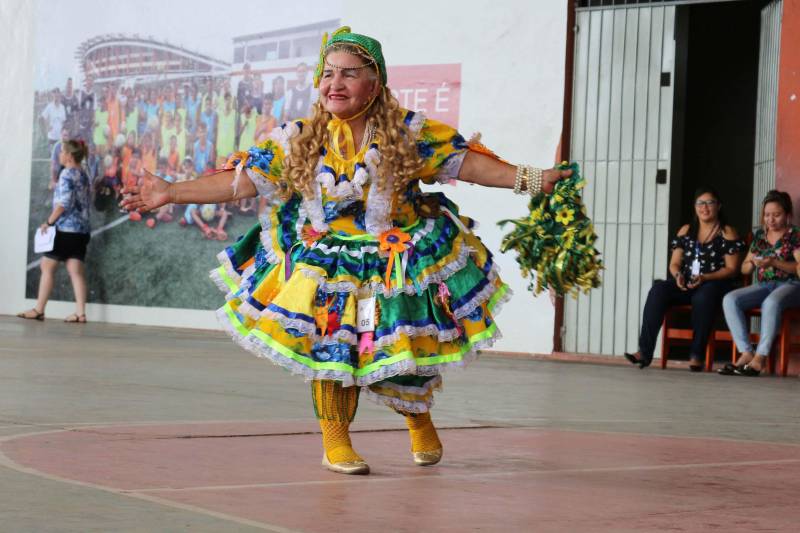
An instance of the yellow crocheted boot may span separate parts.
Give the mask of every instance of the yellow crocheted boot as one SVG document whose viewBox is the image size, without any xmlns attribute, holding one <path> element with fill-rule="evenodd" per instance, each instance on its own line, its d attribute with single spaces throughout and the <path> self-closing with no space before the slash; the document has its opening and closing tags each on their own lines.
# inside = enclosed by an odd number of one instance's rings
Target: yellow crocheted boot
<svg viewBox="0 0 800 533">
<path fill-rule="evenodd" d="M 408 427 L 411 441 L 411 450 L 413 455 L 414 461 L 417 465 L 424 466 L 434 465 L 440 461 L 443 453 L 443 448 L 434 426 L 429 412 L 421 413 L 411 413 L 401 412 L 404 416 Z"/>
<path fill-rule="evenodd" d="M 331 471 L 347 474 L 369 474 L 369 467 L 363 459 L 353 450 L 349 434 L 349 425 L 357 410 L 359 391 L 358 387 L 342 387 L 341 383 L 327 380 L 313 380 L 312 385 L 312 396 L 315 412 L 321 428 L 324 450 L 322 464 Z"/>
</svg>

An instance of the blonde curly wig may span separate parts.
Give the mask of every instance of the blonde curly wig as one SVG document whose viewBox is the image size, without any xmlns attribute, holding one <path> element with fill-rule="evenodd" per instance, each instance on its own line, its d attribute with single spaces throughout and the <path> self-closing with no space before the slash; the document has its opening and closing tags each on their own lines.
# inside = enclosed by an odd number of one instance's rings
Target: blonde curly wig
<svg viewBox="0 0 800 533">
<path fill-rule="evenodd" d="M 380 144 L 381 162 L 378 168 L 380 180 L 374 185 L 384 189 L 390 176 L 393 176 L 393 187 L 396 192 L 402 192 L 410 181 L 416 176 L 424 164 L 417 151 L 415 140 L 404 121 L 405 114 L 398 102 L 387 87 L 383 86 L 366 114 L 367 121 L 375 126 L 375 135 Z M 286 160 L 284 174 L 289 190 L 299 193 L 305 197 L 310 197 L 314 195 L 315 172 L 321 150 L 328 137 L 327 123 L 334 117 L 318 101 L 313 106 L 312 115 L 304 125 L 301 133 L 291 140 L 290 153 Z M 359 48 L 348 44 L 337 44 L 330 47 L 326 52 L 341 51 L 358 56 L 374 66 L 374 61 Z M 377 69 L 369 69 L 374 79 L 378 79 Z"/>
</svg>

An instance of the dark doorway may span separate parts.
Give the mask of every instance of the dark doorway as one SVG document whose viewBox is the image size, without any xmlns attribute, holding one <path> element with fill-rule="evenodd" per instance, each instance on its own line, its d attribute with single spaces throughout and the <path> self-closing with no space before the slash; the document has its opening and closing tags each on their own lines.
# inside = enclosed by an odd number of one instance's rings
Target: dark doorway
<svg viewBox="0 0 800 533">
<path fill-rule="evenodd" d="M 689 222 L 694 214 L 693 193 L 699 185 L 709 185 L 719 192 L 728 221 L 743 237 L 752 227 L 752 201 L 759 49 L 760 2 L 744 1 L 681 6 L 676 9 L 676 48 L 672 170 L 669 225 L 670 235 L 674 235 L 680 226 Z"/>
</svg>

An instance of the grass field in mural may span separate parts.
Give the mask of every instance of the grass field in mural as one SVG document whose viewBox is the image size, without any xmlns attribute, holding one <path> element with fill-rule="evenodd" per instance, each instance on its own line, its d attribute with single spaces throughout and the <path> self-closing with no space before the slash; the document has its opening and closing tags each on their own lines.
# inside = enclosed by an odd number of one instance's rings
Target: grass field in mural
<svg viewBox="0 0 800 533">
<path fill-rule="evenodd" d="M 270 5 L 270 17 L 244 17 L 235 24 L 224 25 L 189 0 L 139 0 L 133 6 L 98 0 L 82 0 L 77 4 L 35 0 L 33 122 L 26 289 L 27 298 L 36 298 L 40 278 L 39 255 L 32 252 L 34 233 L 51 212 L 53 193 L 49 190 L 51 146 L 70 138 L 85 141 L 89 155 L 83 160 L 96 194 L 104 191 L 91 201 L 92 236 L 85 262 L 89 303 L 206 310 L 221 307 L 225 298 L 207 274 L 218 265 L 216 255 L 257 222 L 257 201 L 241 202 L 247 209 L 229 204 L 224 207 L 230 215 L 223 229 L 219 227 L 220 206 L 201 206 L 195 216 L 206 235 L 194 223 L 180 224 L 187 207 L 173 206 L 170 221 L 163 210 L 134 221 L 117 206 L 120 185 L 134 185 L 146 171 L 177 181 L 192 180 L 222 166 L 231 154 L 263 142 L 275 126 L 307 116 L 318 96 L 312 81 L 322 37 L 340 27 L 341 0 L 311 0 Z M 74 300 L 68 273 L 59 268 L 51 299 L 65 301 Z M 457 111 L 458 91 L 434 85 L 443 109 Z M 263 1 L 239 0 L 237 7 L 242 13 L 261 12 Z M 406 91 L 433 89 L 411 85 Z M 459 74 L 449 67 L 448 76 Z"/>
<path fill-rule="evenodd" d="M 229 237 L 227 241 L 206 240 L 195 226 L 182 227 L 176 222 L 160 223 L 152 230 L 143 223 L 127 220 L 103 230 L 92 237 L 86 259 L 86 268 L 90 302 L 94 303 L 200 309 L 212 309 L 221 306 L 225 297 L 208 277 L 208 272 L 217 266 L 216 254 L 242 234 L 256 222 L 255 215 L 235 212 L 225 227 Z M 46 141 L 40 137 L 35 144 L 31 175 L 31 197 L 28 242 L 32 244 L 34 232 L 49 213 L 52 192 L 47 190 L 50 169 Z M 104 211 L 98 211 L 93 205 L 91 223 L 94 232 L 128 216 L 110 204 Z M 26 297 L 36 298 L 40 272 L 38 266 L 30 267 L 40 256 L 29 247 L 27 262 L 29 266 L 26 283 Z M 72 301 L 73 295 L 66 268 L 60 267 L 51 299 Z M 175 214 L 183 214 L 183 206 L 176 206 Z"/>
</svg>

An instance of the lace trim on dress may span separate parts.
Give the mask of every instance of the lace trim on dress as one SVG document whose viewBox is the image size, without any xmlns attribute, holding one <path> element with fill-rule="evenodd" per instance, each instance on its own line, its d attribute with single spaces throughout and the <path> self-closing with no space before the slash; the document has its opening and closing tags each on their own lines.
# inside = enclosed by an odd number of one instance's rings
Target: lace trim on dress
<svg viewBox="0 0 800 533">
<path fill-rule="evenodd" d="M 237 286 L 241 284 L 241 276 L 234 268 L 225 250 L 219 252 L 216 257 L 228 276 L 235 282 Z M 224 291 L 225 293 L 229 290 L 226 284 Z M 215 269 L 210 272 L 216 272 L 217 269 Z"/>
<path fill-rule="evenodd" d="M 308 322 L 301 319 L 291 318 L 273 310 L 267 309 L 260 311 L 245 301 L 241 301 L 237 310 L 238 312 L 255 320 L 265 317 L 278 323 L 284 330 L 291 329 L 296 330 L 308 338 L 314 344 L 319 343 L 324 345 L 345 343 L 355 347 L 358 342 L 357 334 L 345 329 L 340 329 L 330 335 L 322 336 L 316 333 L 316 325 Z"/>
<path fill-rule="evenodd" d="M 460 356 L 459 360 L 440 364 L 420 366 L 412 359 L 405 360 L 379 368 L 375 371 L 355 378 L 352 372 L 339 370 L 319 369 L 313 369 L 274 348 L 254 335 L 244 334 L 232 323 L 228 315 L 227 309 L 224 307 L 217 310 L 216 315 L 222 326 L 241 347 L 259 357 L 265 358 L 295 374 L 304 376 L 306 380 L 319 379 L 327 379 L 341 381 L 344 387 L 356 385 L 365 386 L 399 375 L 412 375 L 435 376 L 448 369 L 461 369 L 477 358 L 479 351 L 493 345 L 495 341 L 503 337 L 496 328 L 490 337 L 471 343 L 467 351 Z M 383 404 L 386 400 L 384 396 L 378 396 Z"/>
<path fill-rule="evenodd" d="M 351 257 L 360 259 L 367 254 L 377 254 L 381 253 L 377 245 L 371 244 L 367 244 L 361 245 L 359 249 L 352 249 L 348 248 L 344 245 L 329 245 L 320 241 L 316 241 L 309 247 L 315 249 L 327 255 L 334 254 L 345 254 Z M 435 219 L 426 219 L 423 227 L 414 234 L 410 242 L 414 245 L 433 231 L 435 224 Z"/>
<path fill-rule="evenodd" d="M 434 324 L 421 327 L 417 327 L 406 325 L 398 326 L 391 334 L 382 336 L 374 342 L 376 349 L 393 344 L 398 341 L 404 336 L 410 338 L 426 336 L 436 337 L 438 342 L 448 342 L 458 337 L 460 333 L 456 328 L 441 330 Z M 466 304 L 454 310 L 454 314 L 459 321 L 471 314 L 475 309 L 494 296 L 501 288 L 491 284 L 481 291 Z M 497 314 L 513 295 L 511 289 L 506 288 L 504 293 L 489 309 L 490 314 Z"/>
<path fill-rule="evenodd" d="M 275 364 L 287 369 L 290 373 L 303 376 L 306 380 L 323 379 L 341 381 L 343 386 L 352 386 L 356 383 L 351 372 L 332 370 L 315 370 L 291 358 L 252 335 L 243 335 L 231 322 L 224 307 L 216 311 L 218 320 L 226 331 L 238 345 L 258 357 L 268 359 Z"/>
<path fill-rule="evenodd" d="M 468 151 L 463 151 L 465 152 L 456 153 L 450 156 L 442 165 L 434 176 L 434 180 L 439 183 L 444 184 L 448 183 L 453 180 L 458 178 L 460 170 L 463 164 L 464 159 Z"/>
<path fill-rule="evenodd" d="M 427 337 L 432 337 L 436 338 L 438 342 L 448 342 L 459 337 L 460 331 L 455 328 L 440 330 L 435 323 L 422 327 L 418 327 L 407 325 L 397 326 L 392 334 L 382 336 L 374 342 L 375 349 L 379 349 L 394 344 L 404 337 L 410 338 Z"/>
<path fill-rule="evenodd" d="M 320 185 L 316 182 L 313 187 L 314 191 L 314 197 L 309 199 L 305 197 L 302 201 L 302 206 L 306 214 L 307 219 L 309 220 L 314 230 L 321 233 L 328 231 L 329 227 L 325 220 L 324 210 L 322 204 L 322 194 Z M 298 218 L 298 223 L 304 219 L 302 218 Z"/>
<path fill-rule="evenodd" d="M 390 298 L 402 293 L 413 295 L 425 290 L 430 284 L 444 281 L 462 269 L 466 264 L 474 250 L 465 244 L 459 252 L 458 257 L 435 272 L 425 277 L 415 284 L 405 284 L 403 288 L 393 287 L 386 287 L 385 282 L 381 280 L 374 280 L 357 285 L 349 281 L 329 282 L 325 275 L 308 268 L 304 268 L 302 264 L 298 264 L 296 269 L 301 271 L 304 275 L 317 281 L 320 289 L 327 293 L 342 292 L 356 292 L 360 294 L 374 294 L 380 292 L 385 298 Z"/>
<path fill-rule="evenodd" d="M 422 413 L 428 410 L 433 406 L 434 402 L 432 393 L 442 389 L 442 380 L 441 376 L 437 376 L 427 382 L 424 387 L 401 386 L 392 382 L 381 383 L 379 387 L 393 390 L 401 394 L 413 394 L 425 398 L 425 400 L 413 401 L 381 394 L 368 387 L 363 387 L 362 392 L 371 400 L 377 403 L 389 405 L 391 407 L 406 412 Z"/>
<path fill-rule="evenodd" d="M 224 293 L 226 301 L 228 301 L 234 297 L 234 295 L 230 288 L 224 279 L 220 274 L 217 269 L 214 269 L 209 272 L 209 276 L 214 283 L 220 291 Z"/>
<path fill-rule="evenodd" d="M 408 127 L 412 135 L 416 140 L 427 118 L 423 112 L 416 111 L 413 115 L 409 123 Z"/>
<path fill-rule="evenodd" d="M 274 203 L 277 199 L 278 194 L 275 194 L 278 188 L 274 183 L 261 174 L 252 170 L 251 168 L 246 168 L 245 170 L 249 178 L 255 186 L 260 196 L 264 197 L 269 201 Z"/>
<path fill-rule="evenodd" d="M 454 316 L 459 319 L 463 318 L 471 314 L 475 309 L 494 295 L 500 289 L 495 283 L 498 277 L 497 269 L 494 265 L 487 275 L 487 285 L 470 299 L 469 301 L 458 307 L 453 309 Z"/>
<path fill-rule="evenodd" d="M 367 254 L 375 254 L 379 253 L 379 248 L 374 245 L 362 245 L 358 250 L 349 249 L 343 245 L 329 246 L 327 244 L 319 242 L 314 242 L 311 247 L 327 255 L 334 254 L 345 254 L 355 258 L 360 258 Z"/>
<path fill-rule="evenodd" d="M 290 152 L 291 139 L 299 134 L 301 130 L 295 121 L 291 121 L 275 128 L 268 134 L 267 138 L 279 143 L 287 156 Z"/>
<path fill-rule="evenodd" d="M 448 369 L 462 369 L 477 358 L 479 350 L 491 346 L 497 339 L 501 338 L 499 331 L 495 330 L 491 337 L 472 343 L 467 351 L 463 353 L 459 359 L 455 361 L 430 365 L 418 365 L 414 359 L 408 359 L 376 369 L 375 371 L 356 378 L 356 384 L 364 386 L 401 375 L 435 376 Z"/>
<path fill-rule="evenodd" d="M 359 197 L 363 195 L 363 187 L 368 183 L 372 183 L 367 196 L 365 211 L 365 224 L 367 232 L 374 236 L 378 236 L 392 228 L 391 213 L 392 208 L 393 178 L 389 175 L 383 188 L 375 186 L 378 182 L 378 166 L 381 160 L 381 153 L 374 145 L 364 155 L 364 167 L 360 167 L 355 171 L 353 180 L 336 184 L 336 177 L 329 172 L 323 170 L 322 157 L 317 166 L 316 188 L 314 198 L 304 199 L 302 204 L 314 230 L 321 232 L 327 231 L 329 227 L 325 220 L 322 202 L 322 185 L 333 196 L 344 198 Z M 425 114 L 417 112 L 413 116 L 409 124 L 410 131 L 414 137 L 418 136 L 425 122 Z M 293 134 L 287 131 L 284 135 L 276 131 L 278 142 L 287 142 Z M 459 158 L 451 158 L 456 159 L 451 166 L 446 166 L 445 173 L 452 173 Z M 305 221 L 302 217 L 297 222 Z M 292 127 L 297 128 L 293 122 Z"/>
<path fill-rule="evenodd" d="M 377 148 L 373 146 L 364 154 L 364 164 L 357 163 L 352 180 L 345 180 L 340 183 L 336 183 L 337 178 L 324 163 L 324 157 L 320 157 L 320 160 L 317 166 L 317 175 L 316 180 L 325 190 L 330 197 L 342 200 L 353 199 L 360 199 L 363 195 L 363 186 L 367 184 L 370 180 L 371 175 L 366 162 L 369 161 L 380 161 L 380 153 Z"/>
<path fill-rule="evenodd" d="M 282 259 L 275 250 L 276 246 L 274 244 L 271 233 L 273 227 L 271 217 L 265 214 L 260 216 L 259 220 L 262 230 L 259 235 L 262 246 L 266 255 L 267 262 L 274 265 L 281 263 Z"/>
<path fill-rule="evenodd" d="M 365 225 L 367 232 L 376 237 L 392 228 L 391 217 L 392 198 L 393 188 L 393 177 L 389 175 L 383 188 L 378 186 L 379 178 L 378 167 L 381 157 L 379 151 L 375 150 L 371 155 L 369 153 L 365 155 L 365 164 L 370 177 L 371 186 L 368 193 L 365 208 Z"/>
</svg>

